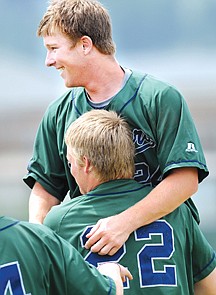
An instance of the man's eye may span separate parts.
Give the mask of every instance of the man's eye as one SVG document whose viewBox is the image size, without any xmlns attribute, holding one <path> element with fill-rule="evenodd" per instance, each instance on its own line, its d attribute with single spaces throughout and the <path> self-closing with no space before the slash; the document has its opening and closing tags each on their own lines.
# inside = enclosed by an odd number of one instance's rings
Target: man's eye
<svg viewBox="0 0 216 295">
<path fill-rule="evenodd" d="M 50 47 L 50 51 L 55 51 L 57 48 L 58 47 Z"/>
<path fill-rule="evenodd" d="M 67 162 L 69 169 L 71 169 L 71 163 L 69 161 Z"/>
</svg>

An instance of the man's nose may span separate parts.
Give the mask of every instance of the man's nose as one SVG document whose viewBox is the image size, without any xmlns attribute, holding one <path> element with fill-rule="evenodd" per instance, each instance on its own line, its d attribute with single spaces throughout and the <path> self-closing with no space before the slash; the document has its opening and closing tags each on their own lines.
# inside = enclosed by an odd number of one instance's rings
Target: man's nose
<svg viewBox="0 0 216 295">
<path fill-rule="evenodd" d="M 54 65 L 55 64 L 55 60 L 54 59 L 50 53 L 47 53 L 45 61 L 45 65 L 49 67 Z"/>
</svg>

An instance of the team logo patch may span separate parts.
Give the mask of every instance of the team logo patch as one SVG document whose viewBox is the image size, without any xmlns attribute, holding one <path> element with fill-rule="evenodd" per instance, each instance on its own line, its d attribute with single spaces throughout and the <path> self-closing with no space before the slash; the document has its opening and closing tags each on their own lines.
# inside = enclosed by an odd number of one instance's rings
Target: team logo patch
<svg viewBox="0 0 216 295">
<path fill-rule="evenodd" d="M 133 132 L 133 141 L 136 145 L 136 154 L 142 153 L 149 149 L 150 148 L 154 148 L 156 145 L 156 143 L 147 135 L 141 130 L 139 129 L 134 129 Z"/>
<path fill-rule="evenodd" d="M 189 142 L 187 146 L 186 152 L 198 152 L 195 147 L 194 143 L 190 142 Z"/>
</svg>

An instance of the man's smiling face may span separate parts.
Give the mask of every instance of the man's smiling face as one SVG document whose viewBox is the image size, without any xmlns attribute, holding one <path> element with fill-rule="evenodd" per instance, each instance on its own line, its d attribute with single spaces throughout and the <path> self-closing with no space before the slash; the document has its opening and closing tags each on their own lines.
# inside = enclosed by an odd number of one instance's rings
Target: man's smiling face
<svg viewBox="0 0 216 295">
<path fill-rule="evenodd" d="M 85 60 L 83 52 L 83 46 L 81 41 L 78 41 L 75 46 L 70 39 L 65 35 L 61 33 L 56 33 L 51 36 L 45 36 L 43 37 L 45 48 L 46 46 L 47 52 L 45 64 L 48 66 L 52 66 L 59 70 L 61 76 L 64 80 L 66 87 L 72 87 L 83 86 L 83 82 L 82 80 L 83 74 L 85 67 Z"/>
</svg>

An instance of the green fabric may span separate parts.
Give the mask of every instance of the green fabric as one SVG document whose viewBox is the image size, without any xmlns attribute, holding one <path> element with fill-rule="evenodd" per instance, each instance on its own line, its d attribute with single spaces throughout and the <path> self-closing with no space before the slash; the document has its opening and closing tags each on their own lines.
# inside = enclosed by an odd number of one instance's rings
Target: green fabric
<svg viewBox="0 0 216 295">
<path fill-rule="evenodd" d="M 100 185 L 88 194 L 81 196 L 55 207 L 50 211 L 45 219 L 44 224 L 50 227 L 58 234 L 71 243 L 81 254 L 88 261 L 93 264 L 107 260 L 121 261 L 119 262 L 128 267 L 132 274 L 134 279 L 129 283 L 129 288 L 125 289 L 124 294 L 136 295 L 139 294 L 168 294 L 189 295 L 193 294 L 193 286 L 195 282 L 200 280 L 207 276 L 216 266 L 216 260 L 214 251 L 201 233 L 199 227 L 190 213 L 188 207 L 184 204 L 168 215 L 150 225 L 141 228 L 132 234 L 124 246 L 114 257 L 93 254 L 84 248 L 85 240 L 85 231 L 86 227 L 94 225 L 98 219 L 117 214 L 131 206 L 140 200 L 149 193 L 151 189 L 140 184 L 133 180 L 115 180 Z M 146 278 L 150 286 L 145 283 L 141 284 L 140 278 Z M 152 270 L 147 268 L 150 266 L 160 273 L 156 275 Z M 175 282 L 172 282 L 173 277 L 175 277 Z M 166 282 L 171 282 L 169 287 Z M 152 259 L 152 265 L 149 260 Z"/>
<path fill-rule="evenodd" d="M 133 132 L 133 138 L 136 148 L 136 155 L 135 160 L 136 168 L 135 179 L 139 182 L 149 184 L 153 187 L 157 185 L 172 169 L 182 167 L 194 167 L 198 168 L 200 182 L 208 175 L 205 159 L 200 142 L 192 119 L 184 99 L 180 93 L 173 87 L 156 79 L 149 75 L 144 75 L 133 71 L 132 74 L 123 88 L 111 101 L 106 108 L 108 110 L 114 110 L 126 118 Z M 69 91 L 59 99 L 55 101 L 49 106 L 39 127 L 35 143 L 33 156 L 28 167 L 29 172 L 23 179 L 31 188 L 36 180 L 50 193 L 62 201 L 70 189 L 71 197 L 79 195 L 75 181 L 72 177 L 67 166 L 66 151 L 66 147 L 64 141 L 64 135 L 71 122 L 87 111 L 92 109 L 87 100 L 85 92 L 83 88 L 76 88 Z M 198 213 L 191 199 L 188 203 L 192 208 L 192 212 L 199 222 Z"/>
<path fill-rule="evenodd" d="M 98 295 L 107 294 L 116 294 L 115 289 L 115 284 L 111 279 L 101 275 L 95 268 L 85 263 L 80 254 L 67 242 L 54 233 L 49 229 L 43 225 L 31 224 L 27 222 L 18 222 L 13 219 L 5 217 L 0 217 L 0 294 L 9 295 L 23 294 L 40 295 L 86 295 L 93 294 Z M 8 265 L 16 269 L 20 270 L 19 274 L 13 277 L 11 271 L 7 274 Z M 6 291 L 4 283 L 8 283 L 9 276 L 12 287 L 12 294 L 7 288 Z M 22 284 L 22 292 L 18 289 Z M 16 288 L 13 286 L 16 282 Z"/>
</svg>

